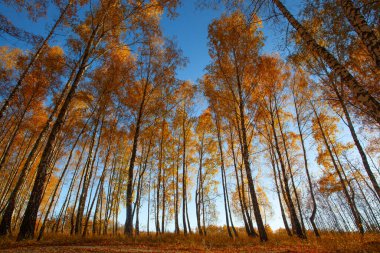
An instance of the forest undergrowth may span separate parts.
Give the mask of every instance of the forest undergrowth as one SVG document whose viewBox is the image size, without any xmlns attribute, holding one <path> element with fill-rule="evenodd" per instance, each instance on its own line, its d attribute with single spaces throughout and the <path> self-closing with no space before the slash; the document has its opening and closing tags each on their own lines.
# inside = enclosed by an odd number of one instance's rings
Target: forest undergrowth
<svg viewBox="0 0 380 253">
<path fill-rule="evenodd" d="M 41 241 L 29 240 L 17 242 L 10 236 L 0 241 L 0 252 L 380 252 L 380 234 L 376 233 L 367 233 L 363 236 L 357 233 L 348 233 L 322 232 L 319 240 L 309 232 L 309 237 L 305 240 L 287 236 L 286 231 L 279 231 L 270 235 L 270 240 L 264 243 L 260 242 L 259 238 L 253 238 L 249 237 L 244 234 L 240 234 L 238 238 L 229 238 L 225 232 L 218 232 L 205 236 L 193 234 L 187 236 L 170 233 L 157 235 L 144 233 L 134 237 L 129 237 L 122 235 L 94 235 L 86 237 L 78 236 L 47 234 Z"/>
</svg>

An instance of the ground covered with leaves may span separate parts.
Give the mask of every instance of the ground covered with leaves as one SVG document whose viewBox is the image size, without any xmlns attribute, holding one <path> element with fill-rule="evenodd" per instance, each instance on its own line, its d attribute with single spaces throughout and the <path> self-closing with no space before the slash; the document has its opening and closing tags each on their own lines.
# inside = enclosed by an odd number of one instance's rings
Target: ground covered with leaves
<svg viewBox="0 0 380 253">
<path fill-rule="evenodd" d="M 105 236 L 84 238 L 80 237 L 58 236 L 52 237 L 48 236 L 39 242 L 33 241 L 27 241 L 17 242 L 12 238 L 3 238 L 0 243 L 0 252 L 8 253 L 21 252 L 25 253 L 50 252 L 64 253 L 79 252 L 152 252 L 380 252 L 380 234 L 367 234 L 363 237 L 356 234 L 323 234 L 321 239 L 317 239 L 312 236 L 307 240 L 302 240 L 285 236 L 280 234 L 272 235 L 269 242 L 261 243 L 259 239 L 243 236 L 233 239 L 223 235 L 213 235 L 202 237 L 197 235 L 181 236 L 167 234 L 165 235 L 153 236 L 143 235 L 133 238 L 128 238 L 123 236 L 115 237 L 109 237 Z"/>
</svg>

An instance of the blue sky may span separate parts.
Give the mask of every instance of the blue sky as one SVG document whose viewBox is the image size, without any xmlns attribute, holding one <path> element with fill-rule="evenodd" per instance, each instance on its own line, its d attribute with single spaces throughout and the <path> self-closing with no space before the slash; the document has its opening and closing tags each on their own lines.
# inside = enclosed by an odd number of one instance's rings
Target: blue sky
<svg viewBox="0 0 380 253">
<path fill-rule="evenodd" d="M 208 24 L 214 19 L 221 15 L 221 10 L 201 9 L 196 8 L 194 0 L 183 1 L 180 7 L 177 11 L 179 15 L 173 19 L 171 19 L 165 16 L 161 22 L 164 35 L 175 40 L 183 51 L 186 58 L 188 58 L 189 62 L 186 67 L 178 72 L 178 77 L 187 80 L 195 81 L 202 76 L 204 68 L 209 62 L 207 43 L 207 38 Z"/>
</svg>

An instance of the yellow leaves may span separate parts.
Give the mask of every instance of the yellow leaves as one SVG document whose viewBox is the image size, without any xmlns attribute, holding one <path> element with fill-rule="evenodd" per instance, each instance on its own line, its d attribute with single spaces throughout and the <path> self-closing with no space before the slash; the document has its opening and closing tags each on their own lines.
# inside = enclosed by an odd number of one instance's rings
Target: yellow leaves
<svg viewBox="0 0 380 253">
<path fill-rule="evenodd" d="M 49 203 L 50 198 L 52 195 L 57 184 L 59 179 L 58 178 L 54 173 L 54 171 L 59 171 L 59 168 L 55 167 L 54 166 L 52 174 L 50 177 L 50 179 L 46 187 L 45 193 L 43 196 L 41 204 L 42 206 L 49 205 L 50 201 Z"/>
<path fill-rule="evenodd" d="M 209 52 L 212 62 L 207 68 L 209 73 L 204 78 L 203 83 L 207 96 L 215 103 L 221 102 L 224 104 L 217 107 L 225 107 L 226 111 L 232 113 L 236 108 L 238 100 L 238 88 L 242 90 L 242 97 L 247 97 L 252 98 L 259 93 L 256 88 L 257 84 L 256 76 L 258 72 L 258 58 L 259 50 L 262 45 L 262 38 L 258 30 L 258 23 L 248 21 L 243 13 L 237 11 L 229 15 L 222 15 L 222 17 L 212 22 L 209 26 Z M 246 104 L 252 104 L 251 102 Z"/>
<path fill-rule="evenodd" d="M 309 86 L 310 80 L 308 80 L 308 79 L 305 72 L 302 69 L 298 68 L 297 69 L 294 77 L 295 87 L 294 86 L 295 91 L 299 92 L 303 92 L 304 96 L 307 91 L 307 89 Z"/>
<path fill-rule="evenodd" d="M 9 81 L 12 77 L 13 72 L 15 69 L 19 64 L 19 60 L 22 53 L 20 49 L 12 49 L 8 47 L 4 46 L 3 46 L 1 47 L 0 48 L 0 81 L 5 82 Z"/>
<path fill-rule="evenodd" d="M 211 131 L 213 127 L 212 117 L 211 112 L 209 108 L 206 108 L 199 117 L 198 120 L 198 124 L 196 130 L 198 134 L 201 134 L 205 132 L 206 131 Z"/>
<path fill-rule="evenodd" d="M 178 1 L 174 0 L 175 1 L 163 0 L 152 0 L 148 1 L 137 1 L 137 3 L 130 4 L 135 8 L 140 9 L 138 15 L 133 15 L 131 19 L 131 23 L 132 23 L 134 27 L 138 27 L 148 34 L 154 35 L 152 34 L 158 33 L 159 27 L 159 22 L 161 17 L 164 12 L 165 8 L 169 13 L 173 14 L 173 8 L 177 5 Z"/>
<path fill-rule="evenodd" d="M 318 150 L 317 163 L 322 166 L 327 171 L 333 166 L 332 162 L 327 150 L 325 150 L 320 147 Z"/>
<path fill-rule="evenodd" d="M 378 145 L 380 142 L 380 136 L 374 136 L 369 139 L 369 144 L 366 148 L 366 151 L 373 155 L 376 154 L 380 154 L 380 145 Z"/>
<path fill-rule="evenodd" d="M 122 44 L 124 45 L 118 45 L 112 46 L 112 49 L 110 53 L 111 61 L 112 61 L 116 64 L 125 64 L 135 60 L 134 56 L 131 53 L 130 48 L 126 45 Z"/>
<path fill-rule="evenodd" d="M 326 173 L 326 174 L 322 176 L 318 182 L 320 187 L 320 191 L 325 194 L 330 195 L 333 193 L 338 192 L 342 190 L 342 187 L 338 180 L 336 175 L 332 173 Z"/>
<path fill-rule="evenodd" d="M 57 46 L 52 47 L 46 47 L 42 52 L 38 59 L 35 61 L 33 66 L 25 77 L 23 81 L 24 85 L 21 89 L 26 102 L 30 98 L 36 101 L 31 104 L 36 103 L 45 96 L 47 91 L 48 87 L 53 87 L 57 81 L 63 73 L 65 66 L 65 62 L 64 53 L 62 49 Z M 26 67 L 19 67 L 21 72 Z"/>
<path fill-rule="evenodd" d="M 163 12 L 163 7 L 160 3 L 160 1 L 156 0 L 151 0 L 149 4 L 145 13 L 146 17 L 149 18 L 157 18 L 161 16 Z"/>
<path fill-rule="evenodd" d="M 83 91 L 80 91 L 76 93 L 72 106 L 77 110 L 80 110 L 88 108 L 94 98 L 93 95 L 87 92 Z"/>
<path fill-rule="evenodd" d="M 191 83 L 192 82 L 187 80 L 183 82 L 178 90 L 178 94 L 177 95 L 181 100 L 185 101 L 190 98 L 192 98 L 194 93 L 195 93 L 195 86 Z"/>
<path fill-rule="evenodd" d="M 289 78 L 288 77 L 288 73 L 286 72 L 285 65 L 278 56 L 270 56 L 264 55 L 259 58 L 259 62 L 257 68 L 257 72 L 255 80 L 255 83 L 257 83 L 260 96 L 258 97 L 263 98 L 263 95 L 267 96 L 279 91 L 283 88 L 285 79 Z"/>
<path fill-rule="evenodd" d="M 64 56 L 64 52 L 62 48 L 58 46 L 54 46 L 52 47 L 51 47 L 48 53 L 48 56 L 52 58 L 55 57 L 62 57 Z"/>
<path fill-rule="evenodd" d="M 255 14 L 257 13 L 252 13 L 252 23 L 256 24 L 257 28 L 263 28 L 263 23 L 260 17 Z M 252 27 L 251 25 L 250 30 L 253 34 L 255 31 L 253 28 L 253 25 Z"/>
<path fill-rule="evenodd" d="M 325 112 L 320 112 L 318 116 L 326 136 L 329 136 L 329 138 L 334 139 L 334 138 L 338 132 L 337 123 L 340 120 L 336 117 L 333 117 Z M 315 117 L 312 121 L 313 123 L 312 128 L 314 137 L 316 140 L 323 141 L 323 137 L 319 126 L 316 118 Z"/>
<path fill-rule="evenodd" d="M 54 46 L 50 48 L 49 48 L 44 59 L 44 63 L 48 71 L 53 72 L 51 73 L 57 72 L 61 72 L 63 69 L 65 65 L 65 63 L 64 52 L 62 48 L 58 46 Z"/>
<path fill-rule="evenodd" d="M 261 45 L 261 38 L 258 32 L 258 24 L 254 22 L 253 23 L 249 23 L 241 12 L 235 12 L 228 16 L 224 15 L 219 19 L 212 22 L 209 27 L 209 40 L 211 45 L 210 56 L 215 58 L 218 54 L 218 58 L 222 59 L 225 57 L 231 57 L 227 54 L 235 49 L 236 57 L 253 57 L 253 55 L 248 55 L 255 52 Z"/>
<path fill-rule="evenodd" d="M 42 103 L 38 103 L 34 108 L 33 113 L 28 121 L 25 122 L 25 128 L 32 132 L 37 134 L 42 130 L 44 126 L 47 121 L 48 117 L 48 113 Z"/>
<path fill-rule="evenodd" d="M 18 58 L 21 54 L 21 50 L 16 48 L 17 49 L 10 49 L 10 48 L 6 46 L 2 46 L 1 48 L 0 46 L 0 57 L 1 61 L 0 62 L 0 66 L 1 68 L 6 70 L 13 69 L 16 65 Z"/>
<path fill-rule="evenodd" d="M 89 25 L 85 23 L 83 23 L 79 25 L 76 29 L 76 31 L 82 39 L 85 39 L 89 37 L 91 33 L 91 29 Z"/>
</svg>

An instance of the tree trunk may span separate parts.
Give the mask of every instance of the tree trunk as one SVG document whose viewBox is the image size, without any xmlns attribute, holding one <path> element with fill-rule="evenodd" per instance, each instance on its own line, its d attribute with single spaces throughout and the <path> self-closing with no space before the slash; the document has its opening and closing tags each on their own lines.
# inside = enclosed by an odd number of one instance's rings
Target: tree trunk
<svg viewBox="0 0 380 253">
<path fill-rule="evenodd" d="M 294 17 L 279 0 L 272 0 L 281 12 L 300 35 L 308 47 L 326 62 L 332 71 L 334 73 L 341 77 L 341 80 L 351 91 L 355 100 L 362 104 L 366 109 L 368 113 L 376 122 L 380 124 L 380 104 L 378 100 L 372 96 L 369 91 L 364 88 L 350 73 L 345 67 L 341 65 L 333 55 L 325 48 L 319 45 L 311 35 L 307 31 Z"/>
<path fill-rule="evenodd" d="M 252 233 L 251 228 L 248 223 L 242 199 L 242 194 L 240 186 L 240 182 L 238 174 L 238 170 L 237 165 L 235 152 L 234 147 L 234 143 L 232 133 L 232 128 L 230 124 L 230 146 L 232 154 L 233 162 L 234 169 L 235 173 L 236 184 L 238 193 L 240 206 L 242 214 L 243 220 L 247 234 L 249 235 L 247 236 L 254 236 L 256 235 Z"/>
<path fill-rule="evenodd" d="M 31 194 L 18 235 L 18 240 L 21 240 L 29 238 L 33 238 L 36 220 L 38 211 L 42 198 L 42 190 L 46 180 L 49 158 L 51 157 L 53 144 L 63 124 L 63 120 L 69 108 L 72 98 L 74 97 L 75 91 L 87 67 L 87 62 L 90 56 L 90 52 L 96 35 L 99 28 L 99 23 L 93 31 L 87 44 L 76 76 L 60 111 L 50 133 L 45 147 L 39 164 L 37 170 L 37 174 Z"/>
<path fill-rule="evenodd" d="M 75 226 L 75 234 L 81 234 L 82 230 L 82 223 L 85 206 L 87 199 L 88 191 L 94 170 L 94 165 L 100 145 L 100 141 L 103 125 L 104 120 L 104 116 L 103 116 L 97 140 L 98 139 L 96 147 L 94 152 L 96 136 L 98 132 L 98 128 L 100 119 L 100 108 L 99 110 L 91 139 L 89 154 L 85 166 L 85 171 L 83 175 L 83 183 L 82 190 L 80 195 L 79 202 L 76 219 Z M 91 186 L 91 190 L 92 188 L 94 186 Z M 91 193 L 90 198 L 91 200 Z"/>
<path fill-rule="evenodd" d="M 253 237 L 255 237 L 258 235 L 257 234 L 254 229 L 251 216 L 248 209 L 246 199 L 245 183 L 244 180 L 242 164 L 239 168 L 241 180 L 242 196 L 242 200 L 244 209 L 249 227 Z M 244 160 L 243 155 L 243 144 L 241 130 L 239 125 L 240 125 L 238 117 L 239 112 L 235 110 L 235 121 L 236 121 L 234 125 L 235 125 L 238 135 L 241 153 L 242 158 L 241 156 L 242 163 L 244 163 L 243 160 Z"/>
<path fill-rule="evenodd" d="M 54 118 L 54 116 L 58 110 L 64 98 L 67 91 L 70 87 L 70 84 L 75 73 L 76 68 L 74 68 L 57 102 L 44 127 L 40 133 L 33 146 L 22 168 L 17 182 L 9 198 L 8 203 L 5 210 L 2 221 L 0 225 L 0 235 L 4 235 L 11 232 L 10 230 L 11 226 L 11 220 L 14 210 L 16 197 L 23 183 L 24 183 L 26 174 L 35 158 L 38 148 L 44 139 L 47 133 Z"/>
<path fill-rule="evenodd" d="M 186 200 L 187 196 L 186 191 L 186 179 L 187 181 L 186 172 L 186 139 L 185 118 L 183 118 L 182 124 L 183 138 L 183 142 L 182 161 L 182 172 L 183 170 L 182 177 L 182 183 L 183 187 L 182 192 L 182 217 L 184 230 L 184 234 L 187 235 L 187 231 L 186 214 Z"/>
<path fill-rule="evenodd" d="M 115 158 L 119 155 L 118 154 L 117 152 L 113 157 L 112 166 L 108 186 L 107 195 L 105 207 L 105 213 L 103 231 L 103 235 L 106 235 L 108 231 L 108 225 L 112 211 L 114 200 L 114 191 L 116 187 L 113 182 L 115 182 L 116 172 L 117 159 Z"/>
<path fill-rule="evenodd" d="M 6 144 L 0 159 L 0 172 L 1 172 L 5 164 L 6 159 L 8 158 L 8 154 L 10 151 L 13 143 L 23 122 L 23 120 L 33 99 L 34 95 L 34 93 L 29 99 L 26 106 L 25 107 L 22 112 L 19 120 L 13 131 L 11 136 L 7 144 Z"/>
<path fill-rule="evenodd" d="M 374 223 L 376 223 L 376 229 L 378 232 L 380 228 L 380 224 L 377 219 L 375 212 L 374 212 L 372 207 L 361 185 L 355 176 L 354 179 L 357 185 L 364 200 L 370 211 L 371 215 L 371 217 Z M 348 165 L 352 173 L 355 173 L 355 171 L 352 167 L 351 163 L 349 161 Z M 347 160 L 348 160 L 346 156 L 345 158 Z"/>
<path fill-rule="evenodd" d="M 369 53 L 375 62 L 376 66 L 380 69 L 380 41 L 378 37 L 377 37 L 375 33 L 368 24 L 360 12 L 360 9 L 355 7 L 353 2 L 350 0 L 340 0 L 338 2 L 342 8 L 347 19 L 361 39 L 363 43 L 366 47 Z"/>
<path fill-rule="evenodd" d="M 142 169 L 141 173 L 139 170 L 139 176 L 138 181 L 137 192 L 134 210 L 133 211 L 133 215 L 135 212 L 135 210 L 137 210 L 136 217 L 136 235 L 140 234 L 139 233 L 139 212 L 141 200 L 141 195 L 143 182 L 143 178 L 146 170 L 147 169 L 148 161 L 150 154 L 151 147 L 152 141 L 152 136 L 149 140 L 149 142 L 147 152 L 145 155 L 145 158 L 142 165 Z"/>
<path fill-rule="evenodd" d="M 186 217 L 188 229 L 189 233 L 192 234 L 192 233 L 189 217 L 188 208 L 188 204 L 187 195 L 186 198 L 186 204 L 185 202 L 186 208 Z"/>
<path fill-rule="evenodd" d="M 292 167 L 290 161 L 287 144 L 286 145 L 286 140 L 281 121 L 278 109 L 277 101 L 276 97 L 274 98 L 275 102 L 275 110 L 278 121 L 278 124 L 282 141 L 284 149 L 289 172 L 295 197 L 296 199 L 297 206 L 300 217 L 301 224 L 304 236 L 306 239 L 306 231 L 304 223 L 302 211 L 301 206 L 299 200 L 298 193 L 295 185 Z"/>
<path fill-rule="evenodd" d="M 87 230 L 89 221 L 94 204 L 98 197 L 100 197 L 100 191 L 103 183 L 104 177 L 105 167 L 100 178 L 99 182 L 95 191 L 94 197 L 93 198 L 91 202 L 89 203 L 90 205 L 88 209 L 87 213 L 83 230 L 82 235 L 82 237 L 85 237 L 87 234 Z M 95 222 L 95 220 L 92 221 Z"/>
<path fill-rule="evenodd" d="M 42 238 L 46 224 L 47 218 L 49 214 L 53 203 L 55 199 L 56 193 L 65 175 L 70 163 L 73 153 L 74 150 L 80 138 L 86 127 L 86 124 L 82 129 L 75 141 L 71 150 L 67 161 L 65 166 L 57 183 L 54 190 L 52 195 L 52 199 L 47 210 L 42 226 L 40 229 L 39 234 L 37 238 L 37 242 L 38 241 Z"/>
<path fill-rule="evenodd" d="M 296 118 L 299 135 L 300 137 L 301 145 L 303 153 L 304 165 L 308 181 L 309 189 L 313 204 L 313 208 L 312 213 L 309 219 L 311 224 L 313 228 L 314 233 L 316 237 L 320 237 L 320 235 L 317 227 L 314 221 L 317 210 L 317 206 L 313 189 L 311 178 L 309 171 L 308 164 L 307 156 L 304 139 L 304 134 L 302 130 L 301 123 L 299 108 L 297 105 L 296 98 L 294 91 L 295 90 L 292 90 L 293 100 L 296 114 Z"/>
<path fill-rule="evenodd" d="M 292 227 L 297 236 L 303 239 L 304 237 L 303 231 L 299 222 L 294 205 L 292 199 L 288 183 L 288 179 L 281 153 L 279 145 L 279 143 L 274 124 L 274 120 L 272 106 L 270 101 L 270 107 L 271 123 L 273 135 L 275 141 L 275 145 L 278 157 L 278 158 L 280 162 L 285 189 L 287 203 L 291 218 L 292 222 Z"/>
<path fill-rule="evenodd" d="M 163 162 L 164 144 L 164 129 L 165 121 L 163 118 L 161 128 L 161 135 L 159 145 L 159 152 L 158 171 L 157 184 L 157 188 L 156 195 L 157 193 L 156 200 L 156 234 L 158 234 L 161 232 L 160 229 L 159 217 L 160 203 L 160 193 L 161 183 L 161 179 L 163 167 L 164 160 Z"/>
<path fill-rule="evenodd" d="M 276 164 L 274 156 L 275 156 L 272 144 L 269 145 L 271 146 L 269 151 L 270 155 L 271 163 L 272 166 L 275 183 L 277 193 L 280 207 L 282 219 L 283 219 L 284 225 L 288 235 L 291 236 L 292 236 L 292 234 L 287 221 L 282 203 L 281 198 L 279 187 L 277 179 L 276 167 L 275 163 Z"/>
<path fill-rule="evenodd" d="M 336 95 L 337 96 L 342 108 L 347 122 L 347 126 L 348 126 L 352 137 L 360 155 L 363 165 L 364 168 L 371 182 L 378 197 L 380 198 L 380 189 L 379 185 L 376 180 L 375 176 L 372 171 L 369 164 L 367 157 L 363 148 L 359 140 L 352 122 L 351 119 L 350 115 L 347 108 L 342 96 L 339 92 L 335 84 L 335 83 L 332 84 Z"/>
<path fill-rule="evenodd" d="M 74 205 L 71 212 L 70 220 L 71 224 L 70 235 L 71 235 L 74 233 L 75 229 L 75 211 L 78 201 L 80 194 L 80 190 L 82 186 L 83 181 L 86 169 L 84 168 L 83 167 L 82 172 L 80 178 L 80 180 L 77 189 L 77 193 L 75 198 Z M 78 168 L 80 166 L 80 162 L 78 162 L 77 165 Z M 84 149 L 83 150 L 84 152 Z"/>
<path fill-rule="evenodd" d="M 161 225 L 161 233 L 164 233 L 165 231 L 165 221 L 166 203 L 166 195 L 165 174 L 165 170 L 163 167 L 162 174 L 162 208 Z"/>
<path fill-rule="evenodd" d="M 199 155 L 199 166 L 197 178 L 197 184 L 195 196 L 196 214 L 198 233 L 203 236 L 203 232 L 201 222 L 201 200 L 202 202 L 201 193 L 203 188 L 202 177 L 203 157 L 204 137 L 204 133 L 203 131 L 199 149 L 201 150 L 198 151 Z"/>
<path fill-rule="evenodd" d="M 258 202 L 255 190 L 250 166 L 249 161 L 249 155 L 245 123 L 245 118 L 243 98 L 242 89 L 240 81 L 238 79 L 239 101 L 240 123 L 241 130 L 242 134 L 242 142 L 243 140 L 242 151 L 243 159 L 247 176 L 248 181 L 248 185 L 250 190 L 254 212 L 255 217 L 261 241 L 267 241 L 268 239 L 262 219 Z"/>
<path fill-rule="evenodd" d="M 150 206 L 151 198 L 150 200 L 151 196 L 151 184 L 152 180 L 151 179 L 152 169 L 150 169 L 149 174 L 149 178 L 148 195 L 148 201 L 147 218 L 147 233 L 149 237 L 150 234 Z"/>
<path fill-rule="evenodd" d="M 14 184 L 15 179 L 22 162 L 24 161 L 27 155 L 28 149 L 29 148 L 22 149 L 20 148 L 15 159 L 15 163 L 13 165 L 6 182 L 2 187 L 0 195 L 0 215 L 6 209 L 8 202 L 4 203 L 8 194 L 11 190 L 11 188 Z M 20 147 L 30 147 L 30 145 L 34 139 L 32 135 L 30 138 L 26 144 L 25 142 L 27 138 L 27 133 L 25 133 L 22 141 L 20 145 Z"/>
<path fill-rule="evenodd" d="M 110 153 L 111 147 L 111 140 L 109 140 L 105 158 L 103 171 L 101 177 L 101 183 L 100 188 L 99 195 L 96 206 L 94 214 L 92 230 L 92 233 L 95 234 L 96 232 L 96 227 L 97 213 L 99 209 L 99 204 L 100 206 L 100 212 L 102 211 L 102 205 L 103 193 L 105 177 L 107 176 L 107 168 L 109 160 Z M 100 213 L 99 218 L 100 228 L 101 226 L 101 213 Z M 101 228 L 99 229 L 99 233 L 100 235 Z M 112 137 L 112 132 L 111 135 Z M 89 214 L 90 216 L 90 211 Z"/>
<path fill-rule="evenodd" d="M 178 234 L 180 233 L 179 224 L 179 205 L 178 207 L 179 201 L 179 166 L 180 166 L 178 157 L 180 156 L 180 146 L 181 148 L 180 141 L 180 136 L 179 134 L 178 139 L 177 155 L 176 162 L 176 168 L 175 187 L 175 202 L 174 200 L 175 206 L 175 212 L 174 216 L 175 222 L 175 233 Z"/>
<path fill-rule="evenodd" d="M 340 180 L 341 185 L 345 196 L 351 210 L 353 217 L 354 215 L 354 220 L 357 227 L 357 228 L 361 234 L 364 234 L 364 230 L 362 224 L 362 222 L 360 216 L 356 211 L 357 210 L 349 194 L 340 171 L 337 165 L 332 152 L 326 136 L 322 126 L 315 108 L 313 104 L 311 103 L 312 108 L 314 112 L 319 127 L 323 137 L 324 142 L 331 158 L 332 162 Z"/>
<path fill-rule="evenodd" d="M 224 203 L 225 214 L 227 229 L 229 237 L 233 237 L 230 226 L 229 219 L 228 209 L 227 205 L 228 205 L 226 194 L 227 194 L 226 189 L 226 187 L 225 182 L 226 184 L 225 176 L 224 157 L 223 152 L 221 136 L 220 124 L 217 112 L 214 112 L 214 116 L 217 133 L 218 147 L 219 151 L 220 163 L 221 174 L 222 182 L 223 195 Z"/>
<path fill-rule="evenodd" d="M 62 218 L 62 215 L 65 215 L 63 218 L 62 225 L 62 231 L 63 229 L 65 224 L 66 218 L 66 214 L 70 201 L 74 186 L 76 177 L 79 171 L 79 166 L 82 160 L 84 152 L 86 145 L 84 145 L 82 149 L 82 151 L 76 166 L 70 184 L 68 191 L 68 194 L 67 194 L 63 203 L 56 222 L 53 227 L 55 227 L 55 232 L 57 233 L 58 231 L 60 222 Z"/>
<path fill-rule="evenodd" d="M 124 233 L 128 236 L 132 236 L 133 232 L 133 213 L 132 209 L 133 193 L 133 177 L 134 165 L 137 151 L 140 132 L 141 123 L 142 119 L 146 96 L 147 95 L 148 79 L 144 86 L 143 96 L 139 108 L 138 115 L 136 123 L 136 127 L 134 135 L 132 150 L 131 155 L 130 162 L 128 170 L 127 191 L 126 212 L 126 220 L 125 224 Z"/>
</svg>

